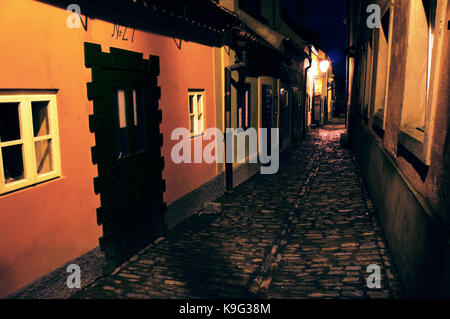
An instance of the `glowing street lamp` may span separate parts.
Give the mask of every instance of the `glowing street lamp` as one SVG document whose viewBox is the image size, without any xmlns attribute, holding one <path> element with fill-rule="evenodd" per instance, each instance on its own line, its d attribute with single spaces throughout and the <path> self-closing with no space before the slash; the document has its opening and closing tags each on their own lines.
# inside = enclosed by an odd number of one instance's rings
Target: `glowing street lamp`
<svg viewBox="0 0 450 319">
<path fill-rule="evenodd" d="M 320 69 L 323 73 L 327 72 L 328 68 L 329 68 L 330 62 L 327 60 L 323 60 L 319 63 L 319 67 Z"/>
</svg>

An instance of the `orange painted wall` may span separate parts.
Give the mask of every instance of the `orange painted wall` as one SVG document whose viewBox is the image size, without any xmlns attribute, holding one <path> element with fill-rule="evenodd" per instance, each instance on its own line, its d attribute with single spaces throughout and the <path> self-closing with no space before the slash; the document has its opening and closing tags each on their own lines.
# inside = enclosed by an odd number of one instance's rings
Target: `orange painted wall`
<svg viewBox="0 0 450 319">
<path fill-rule="evenodd" d="M 101 43 L 103 51 L 109 51 L 110 46 L 144 53 L 146 58 L 151 54 L 160 56 L 161 75 L 158 80 L 162 91 L 160 106 L 164 112 L 161 130 L 164 135 L 163 155 L 165 159 L 164 177 L 167 185 L 165 200 L 168 204 L 214 177 L 216 173 L 216 165 L 198 164 L 177 165 L 171 162 L 170 151 L 175 142 L 170 141 L 170 134 L 175 127 L 188 127 L 188 88 L 201 88 L 206 90 L 206 127 L 215 127 L 215 120 L 213 67 L 213 49 L 199 44 L 183 42 L 181 50 L 177 49 L 174 39 L 136 30 L 133 42 L 112 38 L 113 24 L 98 20 L 89 19 L 87 32 L 83 29 L 69 29 L 66 25 L 68 14 L 65 10 L 32 0 L 0 1 L 0 74 L 0 89 L 58 89 L 57 102 L 60 134 L 62 177 L 55 180 L 0 196 L 0 298 L 12 292 L 69 261 L 96 247 L 102 228 L 96 225 L 96 209 L 99 205 L 99 197 L 94 194 L 92 178 L 97 175 L 96 168 L 91 162 L 90 147 L 94 145 L 94 136 L 88 130 L 88 115 L 92 113 L 92 103 L 86 99 L 86 83 L 91 81 L 90 69 L 84 67 L 83 41 Z"/>
</svg>

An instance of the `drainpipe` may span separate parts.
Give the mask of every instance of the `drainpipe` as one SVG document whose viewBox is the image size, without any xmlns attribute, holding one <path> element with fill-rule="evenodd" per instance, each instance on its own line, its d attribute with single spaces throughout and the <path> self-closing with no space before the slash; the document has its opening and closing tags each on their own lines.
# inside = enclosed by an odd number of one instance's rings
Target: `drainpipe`
<svg viewBox="0 0 450 319">
<path fill-rule="evenodd" d="M 231 191 L 233 188 L 233 163 L 228 163 L 227 158 L 227 134 L 229 134 L 226 129 L 231 128 L 231 76 L 233 71 L 237 71 L 241 70 L 246 67 L 246 63 L 240 62 L 229 66 L 225 67 L 225 104 L 224 121 L 225 125 L 224 140 L 225 167 L 226 187 L 226 191 Z M 246 55 L 245 51 L 241 53 L 243 53 L 243 59 L 245 62 Z M 229 146 L 232 147 L 233 143 Z M 231 152 L 235 152 L 232 149 Z"/>
<path fill-rule="evenodd" d="M 304 104 L 305 108 L 303 116 L 304 117 L 303 122 L 304 122 L 303 137 L 307 136 L 306 135 L 307 119 L 307 113 L 309 105 L 307 105 L 307 94 L 306 90 L 307 88 L 308 72 L 312 65 L 312 53 L 311 55 L 312 49 L 312 45 L 310 44 L 308 45 L 309 51 L 309 55 L 308 57 L 309 65 L 306 69 L 305 67 L 304 84 Z"/>
</svg>

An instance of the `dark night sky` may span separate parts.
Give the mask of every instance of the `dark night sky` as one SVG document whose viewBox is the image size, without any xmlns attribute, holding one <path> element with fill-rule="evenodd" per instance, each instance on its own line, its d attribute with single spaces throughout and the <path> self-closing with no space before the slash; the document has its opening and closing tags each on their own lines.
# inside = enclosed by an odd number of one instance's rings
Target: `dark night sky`
<svg viewBox="0 0 450 319">
<path fill-rule="evenodd" d="M 304 27 L 319 34 L 321 47 L 320 48 L 328 54 L 332 60 L 334 73 L 338 73 L 345 80 L 345 74 L 346 62 L 345 58 L 346 36 L 346 26 L 343 22 L 346 16 L 346 0 L 306 0 L 307 6 L 307 17 Z M 283 0 L 284 4 L 291 19 L 299 23 L 299 19 L 296 13 L 296 0 Z"/>
</svg>

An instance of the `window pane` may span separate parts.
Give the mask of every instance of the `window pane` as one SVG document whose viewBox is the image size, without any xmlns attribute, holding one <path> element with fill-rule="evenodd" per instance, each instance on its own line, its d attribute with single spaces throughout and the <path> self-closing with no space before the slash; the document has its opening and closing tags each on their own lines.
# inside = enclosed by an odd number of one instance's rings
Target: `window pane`
<svg viewBox="0 0 450 319">
<path fill-rule="evenodd" d="M 194 95 L 190 95 L 189 98 L 189 113 L 191 114 L 195 112 L 194 107 L 194 97 L 195 97 Z"/>
<path fill-rule="evenodd" d="M 118 120 L 116 128 L 116 147 L 117 157 L 121 158 L 128 155 L 130 151 L 128 137 L 128 132 L 126 116 L 125 89 L 116 89 L 116 96 L 117 110 Z"/>
<path fill-rule="evenodd" d="M 203 115 L 199 115 L 198 118 L 198 131 L 196 132 L 200 132 L 199 133 L 203 131 Z"/>
<path fill-rule="evenodd" d="M 144 100 L 144 88 L 138 88 L 133 90 L 133 95 L 134 117 L 134 123 L 136 131 L 136 151 L 139 151 L 147 149 L 147 135 L 145 129 L 145 123 Z"/>
<path fill-rule="evenodd" d="M 411 1 L 411 22 L 409 27 L 410 31 L 408 37 L 408 47 L 407 54 L 404 96 L 402 112 L 402 118 L 401 123 L 402 129 L 411 130 L 415 132 L 416 128 L 425 126 L 425 117 L 427 93 L 428 63 L 429 35 L 428 20 L 421 1 Z"/>
<path fill-rule="evenodd" d="M 47 139 L 49 140 L 35 141 L 35 146 L 37 174 L 42 174 L 47 173 L 53 171 L 52 151 L 51 144 L 51 139 Z"/>
<path fill-rule="evenodd" d="M 18 145 L 3 147 L 2 152 L 3 164 L 5 183 L 7 184 L 16 181 L 24 179 L 24 172 L 23 157 L 22 144 Z"/>
<path fill-rule="evenodd" d="M 379 118 L 374 120 L 374 123 L 378 125 L 384 121 L 384 113 L 385 97 L 387 81 L 388 53 L 388 43 L 389 27 L 390 11 L 388 11 L 382 19 L 382 28 L 379 29 L 378 55 L 377 70 L 376 69 L 377 77 L 375 95 L 374 116 Z"/>
<path fill-rule="evenodd" d="M 36 137 L 50 134 L 49 125 L 48 111 L 48 107 L 49 101 L 37 101 L 35 102 L 31 102 L 32 109 L 33 125 L 34 136 Z"/>
<path fill-rule="evenodd" d="M 117 102 L 118 108 L 119 126 L 120 128 L 124 128 L 127 126 L 126 117 L 126 112 L 125 97 L 125 93 L 124 89 L 118 89 L 117 92 Z"/>
<path fill-rule="evenodd" d="M 191 116 L 190 117 L 190 133 L 195 133 L 195 116 L 193 115 Z"/>
<path fill-rule="evenodd" d="M 21 139 L 20 129 L 19 118 L 19 103 L 0 103 L 0 141 L 3 142 Z"/>
<path fill-rule="evenodd" d="M 198 95 L 197 98 L 197 105 L 198 111 L 199 113 L 203 113 L 203 97 L 202 95 Z"/>
</svg>

